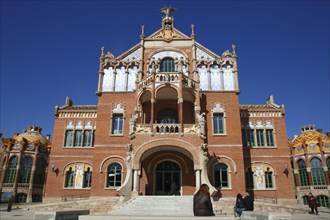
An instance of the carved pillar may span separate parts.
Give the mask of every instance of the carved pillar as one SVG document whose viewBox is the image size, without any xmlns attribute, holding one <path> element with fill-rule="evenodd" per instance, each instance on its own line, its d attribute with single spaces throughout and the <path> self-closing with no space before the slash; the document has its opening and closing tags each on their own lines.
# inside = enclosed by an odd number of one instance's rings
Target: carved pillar
<svg viewBox="0 0 330 220">
<path fill-rule="evenodd" d="M 232 54 L 233 62 L 233 69 L 234 77 L 235 83 L 234 81 L 235 90 L 239 91 L 237 90 L 239 90 L 238 75 L 237 59 L 236 50 L 235 52 L 236 46 L 234 45 L 232 45 L 233 53 L 232 51 L 233 56 Z"/>
<path fill-rule="evenodd" d="M 138 192 L 139 190 L 139 181 L 138 172 L 139 172 L 138 170 L 134 170 L 133 173 L 133 192 Z"/>
<path fill-rule="evenodd" d="M 101 94 L 100 93 L 102 90 L 103 81 L 104 73 L 103 62 L 104 64 L 104 47 L 102 47 L 101 50 L 102 51 L 101 55 L 99 59 L 100 60 L 99 69 L 98 75 L 99 75 L 98 85 L 97 94 Z"/>
<path fill-rule="evenodd" d="M 117 73 L 114 68 L 113 77 L 113 81 L 111 82 L 112 84 L 112 91 L 115 91 L 116 87 L 115 84 L 116 86 L 116 79 Z"/>
<path fill-rule="evenodd" d="M 126 148 L 128 150 L 126 160 L 127 172 L 125 180 L 121 187 L 119 187 L 116 191 L 120 194 L 121 198 L 120 199 L 119 204 L 121 204 L 130 199 L 132 194 L 132 190 L 133 174 L 132 164 L 134 159 L 133 148 L 132 144 L 128 144 Z"/>
<path fill-rule="evenodd" d="M 195 170 L 195 174 L 196 184 L 196 191 L 200 188 L 201 182 L 201 170 Z"/>
<path fill-rule="evenodd" d="M 179 112 L 178 110 L 179 115 L 178 115 L 180 126 L 180 131 L 178 132 L 183 133 L 184 129 L 183 128 L 183 96 L 182 92 L 183 88 L 183 74 L 181 71 L 179 74 L 179 91 L 178 98 L 179 96 L 178 101 L 178 108 Z"/>
<path fill-rule="evenodd" d="M 221 88 L 219 89 L 223 91 L 224 89 L 224 79 L 223 75 L 224 73 L 221 66 L 220 67 L 220 86 Z"/>
<path fill-rule="evenodd" d="M 200 148 L 200 159 L 202 167 L 201 174 L 201 183 L 203 184 L 207 184 L 209 188 L 210 194 L 212 196 L 213 196 L 217 193 L 217 189 L 213 187 L 213 186 L 210 182 L 208 176 L 207 168 L 208 160 L 209 160 L 207 154 L 207 144 L 202 144 L 202 146 Z"/>
<path fill-rule="evenodd" d="M 152 75 L 151 83 L 152 81 L 151 102 L 151 118 L 150 116 L 151 120 L 150 122 L 151 128 L 151 133 L 155 132 L 153 130 L 154 119 L 155 121 L 154 117 L 154 113 L 155 115 L 154 111 L 156 99 L 155 101 L 155 73 L 153 70 Z"/>
</svg>

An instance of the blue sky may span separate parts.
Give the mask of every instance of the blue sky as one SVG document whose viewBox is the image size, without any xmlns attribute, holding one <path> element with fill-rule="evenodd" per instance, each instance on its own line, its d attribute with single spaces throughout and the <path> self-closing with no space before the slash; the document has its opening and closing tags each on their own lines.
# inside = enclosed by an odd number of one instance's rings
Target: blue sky
<svg viewBox="0 0 330 220">
<path fill-rule="evenodd" d="M 30 125 L 37 125 L 43 128 L 43 134 L 52 134 L 54 121 L 54 107 L 63 105 L 68 95 L 76 105 L 97 104 L 97 97 L 95 93 L 97 87 L 100 50 L 102 46 L 117 56 L 139 43 L 141 24 L 145 24 L 145 32 L 147 36 L 160 28 L 162 14 L 158 11 L 166 4 L 174 7 L 178 10 L 173 15 L 175 19 L 175 27 L 187 35 L 191 33 L 191 24 L 195 25 L 196 40 L 203 45 L 217 54 L 221 54 L 235 43 L 238 58 L 240 94 L 239 99 L 241 104 L 265 104 L 268 97 L 273 94 L 276 104 L 285 104 L 288 139 L 300 133 L 300 126 L 314 124 L 324 132 L 329 130 L 329 99 L 329 14 L 330 8 L 328 0 L 294 1 L 5 1 L 1 0 L 1 32 L 0 83 L 1 87 L 0 130 L 5 137 L 10 137 L 15 132 L 20 132 Z"/>
</svg>

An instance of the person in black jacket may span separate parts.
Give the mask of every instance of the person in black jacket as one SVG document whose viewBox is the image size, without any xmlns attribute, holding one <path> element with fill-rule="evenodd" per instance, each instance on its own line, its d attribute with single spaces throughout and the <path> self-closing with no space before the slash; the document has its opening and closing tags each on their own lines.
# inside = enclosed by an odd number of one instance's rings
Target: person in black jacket
<svg viewBox="0 0 330 220">
<path fill-rule="evenodd" d="M 245 205 L 246 211 L 253 211 L 254 209 L 254 199 L 247 191 L 245 194 L 244 200 L 243 198 Z"/>
<path fill-rule="evenodd" d="M 210 198 L 209 188 L 207 184 L 202 184 L 200 187 L 200 188 L 196 194 L 194 195 L 193 202 L 193 211 L 195 216 L 212 216 L 216 215 L 213 212 L 213 207 Z"/>
<path fill-rule="evenodd" d="M 244 202 L 241 194 L 237 194 L 236 202 L 235 204 L 234 211 L 234 215 L 236 219 L 240 219 L 240 217 L 242 213 L 242 212 L 246 210 Z"/>
</svg>

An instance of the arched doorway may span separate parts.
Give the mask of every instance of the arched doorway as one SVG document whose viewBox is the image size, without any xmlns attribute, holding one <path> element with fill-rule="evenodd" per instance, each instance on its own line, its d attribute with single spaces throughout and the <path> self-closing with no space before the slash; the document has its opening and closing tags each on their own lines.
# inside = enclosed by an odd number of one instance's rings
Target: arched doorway
<svg viewBox="0 0 330 220">
<path fill-rule="evenodd" d="M 179 164 L 173 161 L 166 160 L 161 162 L 156 166 L 155 171 L 155 194 L 158 195 L 180 195 L 181 181 L 181 170 Z"/>
</svg>

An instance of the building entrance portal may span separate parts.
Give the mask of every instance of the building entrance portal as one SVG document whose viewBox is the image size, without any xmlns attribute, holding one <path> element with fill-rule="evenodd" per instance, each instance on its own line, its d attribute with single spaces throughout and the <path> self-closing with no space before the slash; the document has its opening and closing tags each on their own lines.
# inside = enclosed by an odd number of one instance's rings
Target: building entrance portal
<svg viewBox="0 0 330 220">
<path fill-rule="evenodd" d="M 176 162 L 170 161 L 163 161 L 156 166 L 155 173 L 155 194 L 158 195 L 180 195 L 181 181 L 181 172 L 180 167 Z"/>
</svg>

